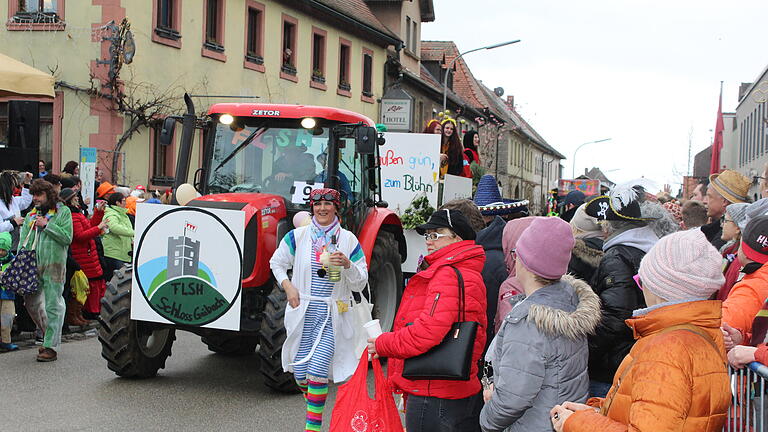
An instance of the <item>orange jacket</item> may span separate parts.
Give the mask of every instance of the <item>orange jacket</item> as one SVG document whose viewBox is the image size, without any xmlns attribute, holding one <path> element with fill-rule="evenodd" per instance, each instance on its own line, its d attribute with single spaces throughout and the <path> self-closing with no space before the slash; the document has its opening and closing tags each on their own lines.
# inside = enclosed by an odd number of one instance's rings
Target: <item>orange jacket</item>
<svg viewBox="0 0 768 432">
<path fill-rule="evenodd" d="M 743 334 L 745 344 L 749 342 L 752 330 L 752 322 L 768 296 L 768 266 L 764 265 L 753 273 L 745 275 L 741 281 L 734 285 L 723 304 L 722 309 L 722 321 L 739 330 Z"/>
<path fill-rule="evenodd" d="M 618 369 L 609 395 L 613 393 L 618 379 L 625 372 L 606 417 L 593 410 L 578 411 L 569 417 L 564 426 L 564 432 L 619 432 L 627 431 L 650 432 L 669 431 L 692 432 L 718 432 L 722 430 L 730 402 L 723 338 L 720 330 L 721 318 L 721 301 L 694 301 L 663 306 L 644 315 L 626 320 L 638 340 Z M 690 331 L 680 329 L 658 334 L 666 328 L 687 323 L 694 324 L 711 337 L 718 348 L 717 353 L 712 345 L 701 336 Z M 587 404 L 600 408 L 605 401 L 601 398 L 591 398 Z"/>
</svg>

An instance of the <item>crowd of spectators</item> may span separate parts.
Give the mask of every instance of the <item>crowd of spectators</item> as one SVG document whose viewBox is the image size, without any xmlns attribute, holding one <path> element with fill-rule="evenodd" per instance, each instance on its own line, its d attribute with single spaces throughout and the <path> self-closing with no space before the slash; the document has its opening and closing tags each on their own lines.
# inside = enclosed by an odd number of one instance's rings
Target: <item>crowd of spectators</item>
<svg viewBox="0 0 768 432">
<path fill-rule="evenodd" d="M 28 295 L 17 295 L 6 287 L 0 285 L 0 352 L 14 351 L 20 349 L 11 339 L 24 331 L 33 333 L 38 347 L 37 361 L 46 362 L 57 360 L 62 333 L 95 326 L 100 314 L 100 301 L 114 272 L 131 262 L 134 222 L 137 203 L 169 203 L 170 193 L 149 192 L 141 184 L 132 189 L 104 181 L 97 169 L 93 192 L 84 194 L 82 181 L 79 175 L 79 164 L 75 161 L 68 161 L 59 173 L 54 173 L 44 161 L 39 161 L 37 173 L 10 171 L 0 172 L 0 272 L 5 271 L 21 248 L 34 249 L 37 261 L 38 290 Z"/>
</svg>

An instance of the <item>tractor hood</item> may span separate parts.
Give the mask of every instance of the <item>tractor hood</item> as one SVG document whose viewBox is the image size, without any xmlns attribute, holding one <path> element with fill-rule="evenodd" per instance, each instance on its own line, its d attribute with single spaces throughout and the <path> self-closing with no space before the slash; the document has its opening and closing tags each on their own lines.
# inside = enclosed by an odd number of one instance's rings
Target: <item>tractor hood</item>
<svg viewBox="0 0 768 432">
<path fill-rule="evenodd" d="M 189 202 L 188 206 L 196 207 L 243 211 L 245 215 L 245 228 L 243 250 L 243 261 L 242 278 L 243 288 L 248 288 L 261 286 L 268 282 L 271 274 L 268 262 L 276 248 L 279 237 L 288 231 L 287 210 L 284 198 L 278 195 L 259 193 L 223 193 L 203 196 Z"/>
</svg>

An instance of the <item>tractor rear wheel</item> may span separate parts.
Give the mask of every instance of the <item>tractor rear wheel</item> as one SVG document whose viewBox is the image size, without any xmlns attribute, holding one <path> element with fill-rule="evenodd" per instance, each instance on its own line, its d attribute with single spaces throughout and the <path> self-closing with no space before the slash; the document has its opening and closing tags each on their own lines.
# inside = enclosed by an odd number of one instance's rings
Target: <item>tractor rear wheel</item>
<svg viewBox="0 0 768 432">
<path fill-rule="evenodd" d="M 398 244 L 394 234 L 386 231 L 380 231 L 373 249 L 371 262 L 369 264 L 369 277 L 371 289 L 373 307 L 372 316 L 379 319 L 383 331 L 390 331 L 393 326 L 403 287 L 403 277 Z"/>
<path fill-rule="evenodd" d="M 257 337 L 251 336 L 244 336 L 236 332 L 221 331 L 221 332 L 212 333 L 205 336 L 201 337 L 201 341 L 206 344 L 210 351 L 224 355 L 233 356 L 245 356 L 254 354 L 259 341 Z"/>
<path fill-rule="evenodd" d="M 275 285 L 267 298 L 260 329 L 260 343 L 258 353 L 260 361 L 260 370 L 266 386 L 280 392 L 287 393 L 298 393 L 299 389 L 295 382 L 292 374 L 283 371 L 282 364 L 282 348 L 286 338 L 286 331 L 284 325 L 284 318 L 287 301 L 287 297 L 284 291 Z"/>
<path fill-rule="evenodd" d="M 171 347 L 175 337 L 175 330 L 171 328 L 163 328 L 148 322 L 130 320 L 132 272 L 131 267 L 124 267 L 114 273 L 112 280 L 107 283 L 106 293 L 101 301 L 100 326 L 98 338 L 102 345 L 102 357 L 107 360 L 108 368 L 119 376 L 144 378 L 156 376 L 158 370 L 165 367 L 166 360 L 171 354 Z"/>
</svg>

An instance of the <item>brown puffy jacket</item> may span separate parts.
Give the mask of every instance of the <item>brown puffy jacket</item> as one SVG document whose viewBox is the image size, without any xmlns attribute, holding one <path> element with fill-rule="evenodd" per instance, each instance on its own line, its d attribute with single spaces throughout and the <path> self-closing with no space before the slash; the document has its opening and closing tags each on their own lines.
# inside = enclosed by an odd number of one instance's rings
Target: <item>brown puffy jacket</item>
<svg viewBox="0 0 768 432">
<path fill-rule="evenodd" d="M 638 340 L 617 371 L 609 396 L 614 393 L 617 382 L 626 370 L 606 415 L 590 410 L 578 411 L 569 417 L 564 426 L 564 432 L 600 431 L 605 432 L 633 431 L 644 432 L 675 431 L 688 432 L 718 432 L 722 430 L 730 400 L 723 338 L 720 330 L 721 316 L 721 301 L 694 301 L 665 306 L 651 311 L 644 315 L 626 320 Z M 708 335 L 718 348 L 717 353 L 710 342 L 701 336 L 688 330 L 680 329 L 664 332 L 666 328 L 691 323 Z M 587 404 L 602 408 L 605 398 L 591 398 Z"/>
</svg>

